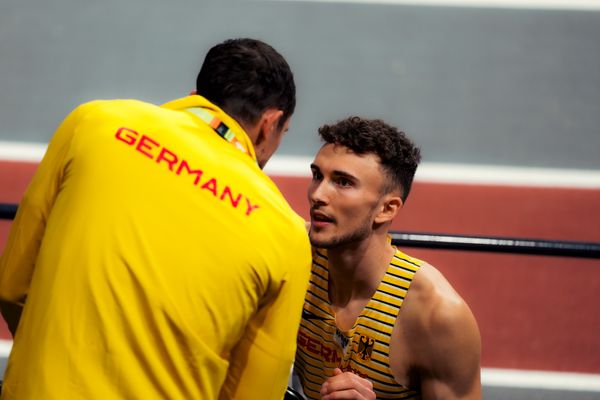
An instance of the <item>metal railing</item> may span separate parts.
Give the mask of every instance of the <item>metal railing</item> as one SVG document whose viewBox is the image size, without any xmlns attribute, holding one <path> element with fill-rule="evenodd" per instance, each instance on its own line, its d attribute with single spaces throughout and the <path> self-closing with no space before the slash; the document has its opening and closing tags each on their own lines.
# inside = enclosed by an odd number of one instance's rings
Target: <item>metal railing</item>
<svg viewBox="0 0 600 400">
<path fill-rule="evenodd" d="M 532 255 L 555 256 L 586 258 L 600 258 L 600 244 L 587 242 L 546 240 L 523 238 L 474 236 L 426 233 L 403 232 L 391 231 L 392 244 L 404 247 L 414 247 L 436 249 L 468 251 L 478 251 Z M 18 206 L 17 204 L 0 203 L 0 219 L 14 219 Z"/>
<path fill-rule="evenodd" d="M 391 231 L 392 243 L 405 247 L 415 247 L 437 249 L 472 251 L 481 251 L 499 253 L 507 253 L 529 255 L 557 256 L 587 258 L 600 258 L 600 243 L 548 240 L 525 238 L 499 237 L 472 236 L 441 234 L 398 232 Z"/>
<path fill-rule="evenodd" d="M 0 219 L 14 219 L 15 216 L 17 211 L 18 205 L 16 204 L 0 203 Z"/>
</svg>

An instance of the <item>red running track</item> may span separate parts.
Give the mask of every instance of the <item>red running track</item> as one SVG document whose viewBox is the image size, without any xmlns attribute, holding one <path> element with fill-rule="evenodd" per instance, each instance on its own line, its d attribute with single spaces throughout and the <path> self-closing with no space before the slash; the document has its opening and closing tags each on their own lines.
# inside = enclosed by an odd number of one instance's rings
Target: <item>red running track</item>
<svg viewBox="0 0 600 400">
<path fill-rule="evenodd" d="M 484 367 L 600 373 L 600 299 L 600 260 L 539 256 L 529 256 L 406 248 L 406 252 L 427 261 L 441 270 L 470 305 L 478 321 L 482 336 L 483 348 L 482 363 Z M 419 232 L 600 242 L 600 189 L 542 188 L 426 183 L 417 181 L 405 208 L 393 226 L 394 230 Z M 0 161 L 0 202 L 18 202 L 37 165 Z M 273 177 L 298 214 L 306 218 L 308 211 L 305 195 L 308 177 Z M 11 221 L 0 221 L 0 250 L 4 248 Z M 8 332 L 2 327 L 0 337 L 9 338 Z"/>
</svg>

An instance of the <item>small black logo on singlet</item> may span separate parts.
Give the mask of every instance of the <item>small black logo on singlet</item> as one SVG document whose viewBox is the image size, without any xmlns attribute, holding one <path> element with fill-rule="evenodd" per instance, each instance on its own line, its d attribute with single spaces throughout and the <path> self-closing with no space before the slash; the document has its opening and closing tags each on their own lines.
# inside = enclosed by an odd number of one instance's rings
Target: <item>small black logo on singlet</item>
<svg viewBox="0 0 600 400">
<path fill-rule="evenodd" d="M 342 350 L 342 352 L 345 356 L 347 352 L 348 348 L 348 344 L 350 343 L 350 338 L 348 337 L 336 327 L 336 330 L 334 334 L 334 342 L 338 344 L 338 345 Z"/>
<path fill-rule="evenodd" d="M 360 338 L 358 346 L 358 354 L 362 360 L 370 360 L 375 340 L 365 335 L 361 335 Z"/>
</svg>

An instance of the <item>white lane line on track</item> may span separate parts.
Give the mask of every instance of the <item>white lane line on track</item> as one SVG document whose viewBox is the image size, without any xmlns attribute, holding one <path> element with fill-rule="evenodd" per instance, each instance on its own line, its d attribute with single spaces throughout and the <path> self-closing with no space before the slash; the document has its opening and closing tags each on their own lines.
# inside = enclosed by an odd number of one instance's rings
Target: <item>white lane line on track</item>
<svg viewBox="0 0 600 400">
<path fill-rule="evenodd" d="M 490 368 L 482 368 L 482 382 L 483 386 L 503 387 L 533 389 L 563 390 L 568 391 L 600 392 L 600 375 L 596 374 L 589 374 L 565 372 L 560 372 L 538 371 Z M 7 358 L 10 353 L 12 346 L 12 340 L 0 339 L 0 358 Z"/>
<path fill-rule="evenodd" d="M 415 179 L 421 182 L 467 184 L 484 184 L 515 186 L 554 187 L 573 188 L 583 188 L 596 189 L 600 188 L 600 170 L 559 169 L 545 168 L 500 166 L 457 164 L 429 163 L 419 167 Z"/>
<path fill-rule="evenodd" d="M 519 167 L 445 163 L 424 163 L 418 168 L 415 180 L 419 182 L 436 183 L 492 185 L 511 186 L 581 188 L 600 189 L 600 170 L 559 169 L 549 168 Z M 310 175 L 310 165 L 314 158 L 309 157 L 291 156 L 274 156 L 266 166 L 265 171 L 271 175 L 282 176 L 297 176 L 302 177 Z"/>
<path fill-rule="evenodd" d="M 595 189 L 600 189 L 600 170 L 561 169 L 549 168 L 521 167 L 443 163 L 423 163 L 418 169 L 415 180 L 419 182 L 436 183 L 489 185 L 514 186 L 578 188 Z M 310 165 L 313 160 L 313 157 L 276 155 L 269 162 L 264 171 L 273 176 L 279 176 L 306 177 L 310 176 Z M 34 143 L 0 142 L 0 161 L 33 162 L 39 162 L 43 156 L 46 148 L 46 144 Z"/>
<path fill-rule="evenodd" d="M 302 2 L 325 3 L 338 3 L 376 5 L 399 5 L 420 6 L 443 7 L 460 7 L 483 8 L 522 9 L 543 9 L 566 10 L 596 11 L 600 10 L 600 3 L 596 0 L 531 0 L 527 1 L 515 0 L 269 0 L 273 2 Z"/>
<path fill-rule="evenodd" d="M 0 141 L 0 160 L 5 161 L 35 162 L 39 162 L 42 158 L 46 150 L 47 146 L 46 144 L 38 143 L 26 143 L 18 142 Z"/>
<path fill-rule="evenodd" d="M 484 386 L 494 386 L 520 388 L 558 390 L 579 391 L 600 392 L 600 375 L 596 374 L 590 374 L 566 372 L 557 372 L 507 369 L 482 368 L 482 382 Z"/>
<path fill-rule="evenodd" d="M 12 340 L 0 339 L 0 357 L 5 358 L 7 358 L 12 348 Z"/>
</svg>

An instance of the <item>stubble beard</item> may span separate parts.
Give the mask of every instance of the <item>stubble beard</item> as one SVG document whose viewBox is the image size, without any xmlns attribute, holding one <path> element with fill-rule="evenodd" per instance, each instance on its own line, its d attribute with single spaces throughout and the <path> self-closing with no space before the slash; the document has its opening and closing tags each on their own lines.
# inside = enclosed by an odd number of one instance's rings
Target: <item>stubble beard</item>
<svg viewBox="0 0 600 400">
<path fill-rule="evenodd" d="M 324 249 L 333 249 L 350 245 L 361 241 L 367 238 L 371 232 L 370 218 L 366 218 L 360 226 L 354 231 L 339 236 L 335 236 L 327 239 L 319 240 L 313 237 L 312 232 L 313 234 L 312 228 L 308 235 L 312 246 Z"/>
</svg>

